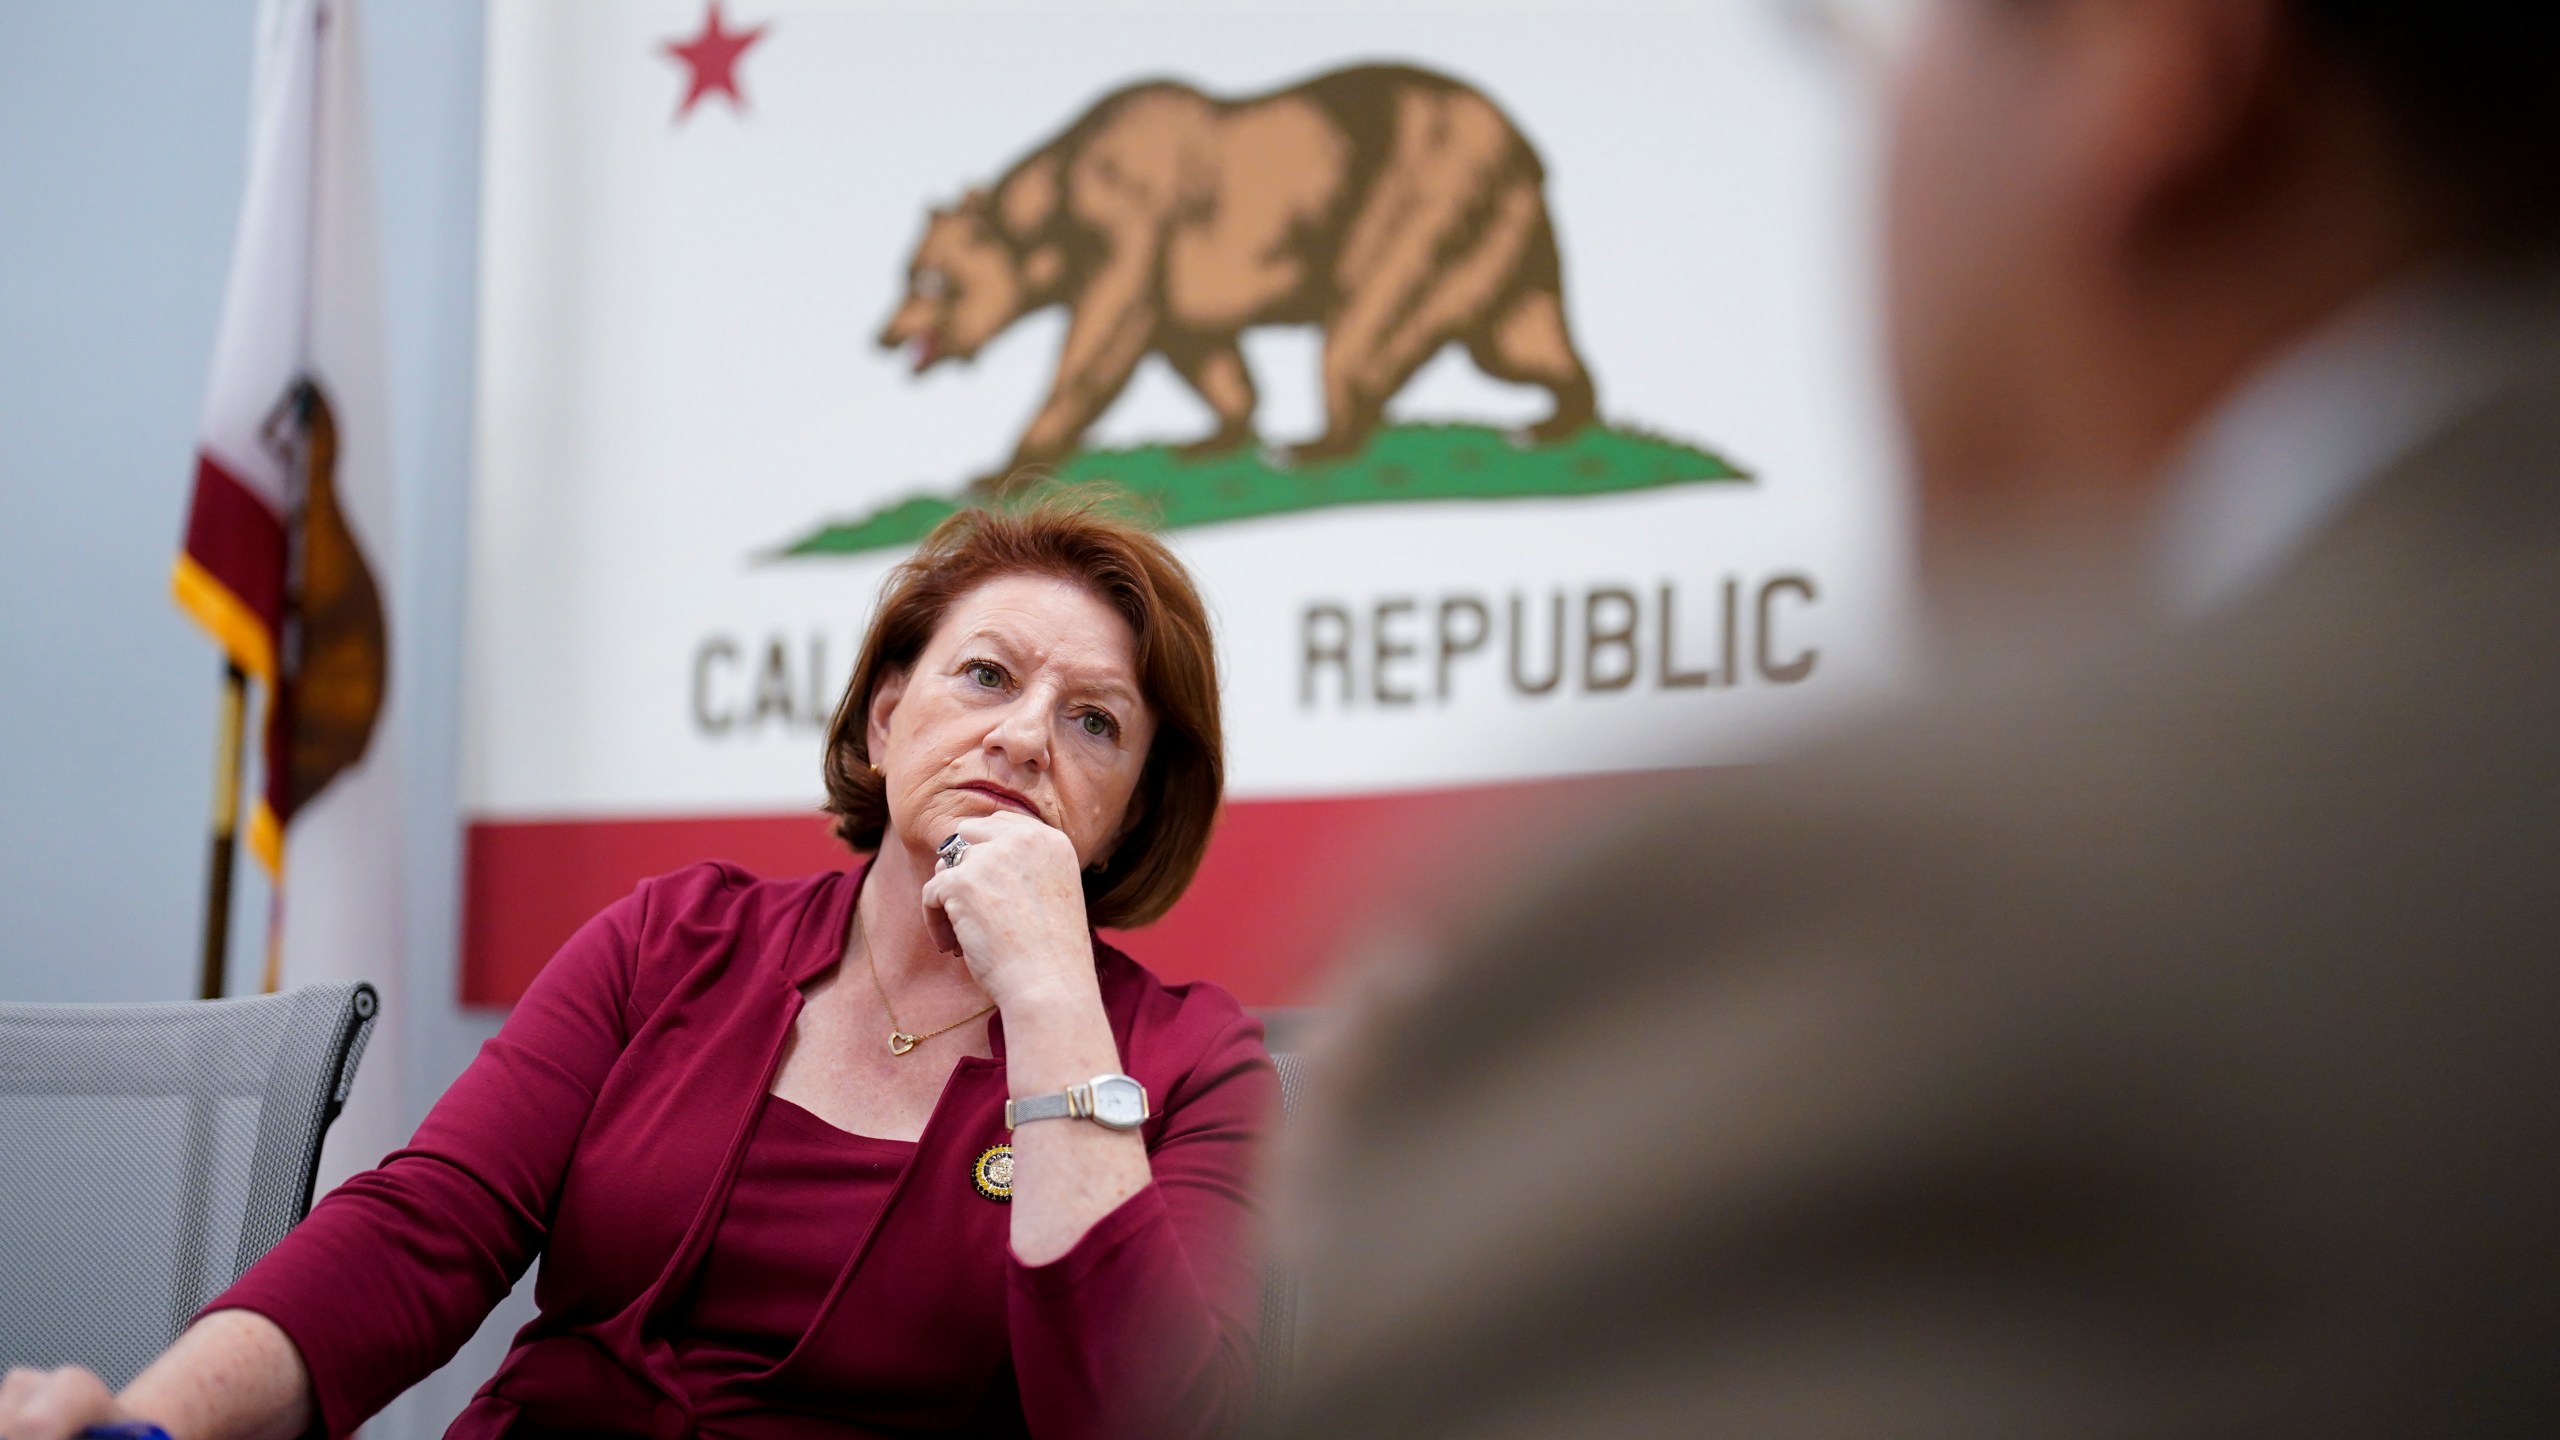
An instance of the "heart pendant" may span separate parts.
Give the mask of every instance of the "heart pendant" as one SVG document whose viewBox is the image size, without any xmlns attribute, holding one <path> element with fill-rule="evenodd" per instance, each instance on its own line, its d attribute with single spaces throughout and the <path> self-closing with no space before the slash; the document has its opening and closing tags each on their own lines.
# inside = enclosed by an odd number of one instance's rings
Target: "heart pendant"
<svg viewBox="0 0 2560 1440">
<path fill-rule="evenodd" d="M 920 1038 L 894 1029 L 888 1037 L 887 1046 L 891 1055 L 902 1056 L 912 1050 L 918 1042 Z"/>
</svg>

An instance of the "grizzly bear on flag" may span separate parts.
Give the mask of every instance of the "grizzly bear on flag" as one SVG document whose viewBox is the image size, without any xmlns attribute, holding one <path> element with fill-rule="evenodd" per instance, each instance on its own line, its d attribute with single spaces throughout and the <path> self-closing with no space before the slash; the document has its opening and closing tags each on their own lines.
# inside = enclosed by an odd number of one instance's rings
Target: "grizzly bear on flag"
<svg viewBox="0 0 2560 1440">
<path fill-rule="evenodd" d="M 1209 454 L 1253 443 L 1256 392 L 1237 340 L 1252 325 L 1319 324 L 1327 430 L 1296 453 L 1302 459 L 1348 456 L 1364 446 L 1391 397 L 1443 346 L 1456 341 L 1489 376 L 1548 389 L 1554 412 L 1529 432 L 1531 441 L 1562 439 L 1595 418 L 1594 388 L 1566 327 L 1559 258 L 1536 152 L 1490 99 L 1459 81 L 1412 67 L 1363 65 L 1267 94 L 1228 102 L 1171 81 L 1135 85 L 1107 97 L 985 189 L 932 213 L 910 263 L 906 293 L 878 339 L 884 349 L 910 349 L 917 374 L 947 359 L 968 359 L 1022 316 L 1059 303 L 1071 319 L 1052 387 L 1004 469 L 978 486 L 1002 491 L 1029 467 L 1063 460 L 1122 391 L 1147 353 L 1162 354 L 1212 408 L 1218 428 L 1191 450 Z"/>
</svg>

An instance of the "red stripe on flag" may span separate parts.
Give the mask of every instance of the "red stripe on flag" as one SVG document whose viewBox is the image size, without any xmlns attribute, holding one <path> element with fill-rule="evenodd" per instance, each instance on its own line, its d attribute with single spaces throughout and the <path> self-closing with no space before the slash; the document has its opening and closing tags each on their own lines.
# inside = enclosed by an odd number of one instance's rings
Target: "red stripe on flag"
<svg viewBox="0 0 2560 1440">
<path fill-rule="evenodd" d="M 286 536 L 283 520 L 259 496 L 211 456 L 200 452 L 195 485 L 185 532 L 184 553 L 240 602 L 273 636 L 280 628 L 284 610 Z"/>
<path fill-rule="evenodd" d="M 1435 791 L 1229 803 L 1199 874 L 1181 902 L 1160 923 L 1114 939 L 1167 980 L 1210 978 L 1255 1006 L 1302 1004 L 1314 999 L 1330 964 L 1392 926 L 1428 925 L 1501 893 L 1486 882 L 1548 853 L 1609 807 L 1637 800 L 1663 783 L 1659 775 L 1620 775 Z M 466 834 L 461 1002 L 475 1007 L 513 1004 L 553 952 L 587 919 L 647 877 L 713 858 L 774 878 L 846 867 L 853 858 L 829 835 L 824 817 L 795 814 L 729 817 L 474 822 Z"/>
<path fill-rule="evenodd" d="M 460 999 L 467 1006 L 512 1005 L 552 953 L 587 919 L 647 877 L 706 860 L 725 860 L 772 879 L 842 867 L 848 854 L 828 833 L 824 817 L 800 814 L 775 816 L 471 823 L 465 836 L 464 903 Z"/>
</svg>

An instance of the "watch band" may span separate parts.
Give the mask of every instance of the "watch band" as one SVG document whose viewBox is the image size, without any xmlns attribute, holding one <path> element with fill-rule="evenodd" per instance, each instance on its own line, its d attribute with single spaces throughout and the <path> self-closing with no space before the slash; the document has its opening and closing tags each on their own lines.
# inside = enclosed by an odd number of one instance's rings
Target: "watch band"
<svg viewBox="0 0 2560 1440">
<path fill-rule="evenodd" d="M 1009 1130 L 1031 1121 L 1048 1119 L 1081 1118 L 1091 1112 L 1091 1086 L 1087 1084 L 1071 1087 L 1067 1090 L 1017 1100 L 1009 1098 L 1005 1104 L 1005 1124 Z"/>
</svg>

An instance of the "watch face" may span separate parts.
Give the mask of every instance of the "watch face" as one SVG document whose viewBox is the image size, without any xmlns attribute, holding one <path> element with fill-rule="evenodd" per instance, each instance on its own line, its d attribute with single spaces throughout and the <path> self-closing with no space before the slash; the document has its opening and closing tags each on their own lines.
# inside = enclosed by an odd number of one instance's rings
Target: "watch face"
<svg viewBox="0 0 2560 1440">
<path fill-rule="evenodd" d="M 1143 1086 L 1128 1076 L 1100 1077 L 1094 1084 L 1095 1118 L 1100 1124 L 1119 1129 L 1133 1128 L 1147 1118 L 1147 1102 Z"/>
</svg>

